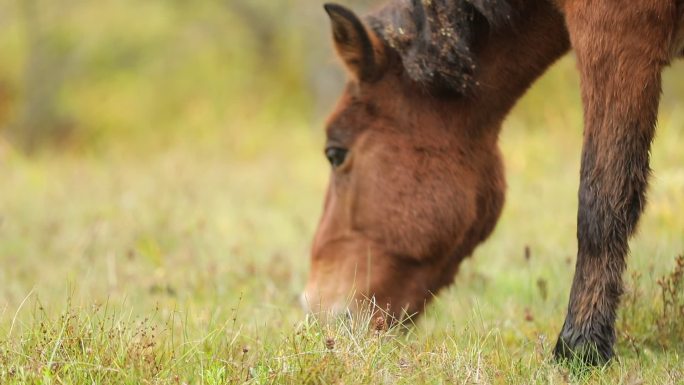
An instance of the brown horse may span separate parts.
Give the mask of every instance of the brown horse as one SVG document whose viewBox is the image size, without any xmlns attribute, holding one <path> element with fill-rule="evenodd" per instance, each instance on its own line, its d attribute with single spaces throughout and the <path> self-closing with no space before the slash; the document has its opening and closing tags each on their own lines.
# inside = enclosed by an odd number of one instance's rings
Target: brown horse
<svg viewBox="0 0 684 385">
<path fill-rule="evenodd" d="M 376 304 L 398 317 L 420 313 L 436 292 L 451 283 L 461 261 L 492 233 L 504 203 L 505 181 L 498 141 L 502 121 L 527 88 L 558 58 L 572 48 L 576 55 L 581 78 L 585 123 L 578 219 L 578 258 L 567 314 L 554 354 L 561 359 L 577 356 L 591 364 L 604 363 L 613 356 L 614 326 L 630 238 L 643 211 L 649 174 L 649 149 L 654 134 L 661 87 L 661 70 L 684 49 L 684 0 L 395 0 L 362 20 L 345 7 L 331 4 L 324 6 L 332 21 L 335 48 L 350 74 L 346 89 L 327 125 L 326 154 L 333 168 L 323 213 L 313 244 L 311 274 L 303 297 L 310 307 L 339 311 L 348 308 L 349 298 L 373 298 Z"/>
</svg>

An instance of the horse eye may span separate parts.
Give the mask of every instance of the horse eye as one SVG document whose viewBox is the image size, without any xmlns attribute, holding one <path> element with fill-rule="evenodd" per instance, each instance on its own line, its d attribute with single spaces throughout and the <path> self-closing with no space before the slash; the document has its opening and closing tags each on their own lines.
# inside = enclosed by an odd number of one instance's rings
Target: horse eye
<svg viewBox="0 0 684 385">
<path fill-rule="evenodd" d="M 336 168 L 343 164 L 347 156 L 348 150 L 342 148 L 336 147 L 329 147 L 325 149 L 325 154 L 330 163 L 333 168 Z"/>
</svg>

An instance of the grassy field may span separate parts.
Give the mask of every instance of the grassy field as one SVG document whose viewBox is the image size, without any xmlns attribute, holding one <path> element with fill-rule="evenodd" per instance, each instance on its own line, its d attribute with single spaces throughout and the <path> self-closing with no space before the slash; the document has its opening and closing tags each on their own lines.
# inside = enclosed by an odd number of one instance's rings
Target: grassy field
<svg viewBox="0 0 684 385">
<path fill-rule="evenodd" d="M 653 156 L 654 176 L 648 208 L 632 246 L 624 304 L 619 316 L 618 358 L 605 368 L 584 371 L 555 364 L 549 357 L 563 319 L 574 266 L 576 198 L 581 140 L 581 117 L 572 60 L 566 58 L 526 97 L 506 123 L 502 139 L 509 185 L 506 209 L 495 233 L 463 266 L 454 286 L 439 295 L 422 319 L 408 331 L 385 330 L 365 316 L 322 324 L 303 315 L 295 300 L 306 280 L 309 244 L 320 212 L 328 169 L 321 152 L 320 128 L 279 127 L 279 133 L 260 139 L 251 151 L 237 155 L 228 149 L 239 139 L 246 143 L 259 132 L 246 129 L 242 138 L 227 137 L 189 146 L 174 145 L 145 155 L 115 149 L 100 155 L 49 155 L 27 158 L 0 144 L 0 384 L 230 384 L 234 383 L 349 384 L 527 384 L 531 383 L 684 384 L 684 282 L 682 277 L 684 237 L 684 87 L 667 86 Z M 684 67 L 667 72 L 673 84 Z"/>
</svg>

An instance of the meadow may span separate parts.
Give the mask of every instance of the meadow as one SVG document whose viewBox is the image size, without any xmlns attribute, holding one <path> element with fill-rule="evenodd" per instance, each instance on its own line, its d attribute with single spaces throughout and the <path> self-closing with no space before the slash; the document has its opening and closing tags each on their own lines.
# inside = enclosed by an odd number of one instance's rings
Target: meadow
<svg viewBox="0 0 684 385">
<path fill-rule="evenodd" d="M 317 55 L 325 60 L 331 91 L 320 97 L 303 90 L 306 82 L 295 53 L 285 55 L 277 73 L 249 75 L 257 59 L 237 57 L 233 34 L 214 45 L 196 25 L 229 29 L 211 2 L 199 2 L 193 13 L 159 16 L 164 2 L 149 2 L 138 11 L 157 18 L 122 28 L 123 2 L 105 1 L 101 7 L 85 6 L 70 14 L 73 20 L 91 20 L 94 11 L 110 13 L 86 46 L 79 45 L 88 57 L 100 58 L 91 72 L 80 73 L 56 96 L 61 113 L 78 119 L 66 144 L 34 152 L 22 151 L 10 129 L 0 143 L 0 384 L 528 384 L 684 384 L 684 167 L 684 62 L 667 69 L 658 133 L 652 153 L 653 176 L 647 209 L 634 240 L 618 324 L 617 358 L 604 368 L 589 369 L 554 363 L 551 352 L 565 315 L 576 254 L 575 230 L 582 130 L 582 115 L 573 56 L 565 57 L 532 88 L 505 123 L 501 139 L 508 179 L 507 206 L 494 234 L 462 267 L 452 287 L 437 296 L 423 317 L 407 329 L 389 329 L 366 314 L 323 322 L 302 312 L 297 301 L 307 276 L 310 243 L 320 214 L 329 168 L 323 155 L 323 113 L 343 82 L 324 35 Z M 13 52 L 12 60 L 0 63 L 0 75 L 20 90 L 24 47 L 19 26 L 0 24 L 0 46 Z M 99 52 L 97 42 L 117 32 L 116 47 L 129 47 L 132 51 Z M 281 46 L 302 50 L 303 34 L 287 37 Z M 21 120 L 21 108 L 14 106 L 9 119 Z M 162 46 L 147 57 L 129 57 Z M 137 63 L 107 67 L 123 59 Z M 185 56 L 185 61 L 167 63 L 167 59 Z M 0 10 L 14 10 L 4 1 Z"/>
</svg>

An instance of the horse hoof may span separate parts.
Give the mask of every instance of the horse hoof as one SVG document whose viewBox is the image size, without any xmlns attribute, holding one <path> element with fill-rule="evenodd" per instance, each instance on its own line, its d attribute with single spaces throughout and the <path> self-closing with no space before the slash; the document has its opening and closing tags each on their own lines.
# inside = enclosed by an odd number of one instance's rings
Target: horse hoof
<svg viewBox="0 0 684 385">
<path fill-rule="evenodd" d="M 612 332 L 609 332 L 604 335 L 599 334 L 593 335 L 587 335 L 565 326 L 559 337 L 554 350 L 554 356 L 557 361 L 561 363 L 578 363 L 586 366 L 597 367 L 606 365 L 613 358 L 613 343 Z"/>
</svg>

